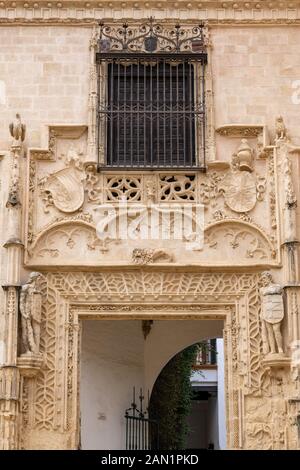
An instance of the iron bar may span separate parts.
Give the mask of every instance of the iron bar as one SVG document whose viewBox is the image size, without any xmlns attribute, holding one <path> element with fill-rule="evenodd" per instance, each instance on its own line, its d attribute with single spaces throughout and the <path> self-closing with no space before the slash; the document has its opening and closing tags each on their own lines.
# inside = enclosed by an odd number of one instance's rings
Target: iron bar
<svg viewBox="0 0 300 470">
<path fill-rule="evenodd" d="M 157 443 L 158 441 L 158 425 L 157 421 L 147 418 L 148 411 L 143 409 L 143 405 L 144 397 L 141 388 L 139 398 L 139 408 L 136 403 L 135 392 L 135 387 L 133 390 L 133 400 L 130 408 L 125 411 L 126 429 L 126 434 L 125 441 L 127 450 L 143 450 L 158 449 Z"/>
<path fill-rule="evenodd" d="M 99 105 L 98 114 L 99 122 L 107 122 L 107 155 L 106 166 L 110 168 L 190 168 L 205 167 L 205 101 L 204 64 L 200 64 L 195 59 L 171 64 L 169 60 L 162 59 L 156 56 L 155 60 L 147 61 L 133 61 L 125 65 L 121 59 L 113 59 L 108 65 L 108 102 L 104 106 Z M 201 73 L 197 73 L 194 68 L 201 65 Z M 197 143 L 194 141 L 197 134 Z M 196 148 L 198 154 L 196 159 Z"/>
</svg>

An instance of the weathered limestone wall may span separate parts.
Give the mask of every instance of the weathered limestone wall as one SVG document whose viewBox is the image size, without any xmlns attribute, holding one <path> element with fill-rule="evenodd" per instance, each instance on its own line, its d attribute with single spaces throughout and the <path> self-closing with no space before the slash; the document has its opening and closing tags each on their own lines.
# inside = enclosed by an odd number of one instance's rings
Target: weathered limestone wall
<svg viewBox="0 0 300 470">
<path fill-rule="evenodd" d="M 216 127 L 224 124 L 233 123 L 266 124 L 271 129 L 274 125 L 274 117 L 281 113 L 283 116 L 293 142 L 300 144 L 299 128 L 300 124 L 300 105 L 293 104 L 292 97 L 296 90 L 293 86 L 293 82 L 300 79 L 300 59 L 298 51 L 300 39 L 300 28 L 296 26 L 271 26 L 267 27 L 255 26 L 229 27 L 224 26 L 210 29 L 213 47 L 212 56 L 212 64 L 215 98 L 215 115 Z M 220 148 L 220 158 L 222 153 Z"/>
<path fill-rule="evenodd" d="M 87 115 L 89 43 L 91 31 L 90 27 L 26 26 L 10 27 L 0 26 L 0 81 L 5 82 L 6 97 L 5 104 L 0 104 L 0 148 L 8 148 L 9 142 L 8 125 L 15 113 L 19 112 L 28 126 L 27 139 L 28 147 L 40 146 L 40 133 L 42 124 L 55 123 L 87 123 Z"/>
<path fill-rule="evenodd" d="M 40 142 L 40 130 L 41 124 L 66 122 L 70 123 L 87 122 L 87 113 L 89 46 L 91 26 L 0 26 L 0 79 L 6 91 L 6 100 L 0 102 L 0 136 L 1 148 L 8 146 L 7 125 L 16 111 L 20 112 L 28 126 L 27 140 L 30 146 L 38 146 Z M 279 26 L 266 27 L 262 26 L 241 27 L 233 26 L 220 26 L 211 28 L 213 74 L 215 97 L 215 114 L 216 126 L 230 123 L 261 123 L 272 127 L 277 114 L 283 114 L 287 126 L 294 141 L 300 143 L 300 138 L 298 130 L 300 122 L 299 106 L 292 103 L 292 95 L 296 91 L 292 86 L 294 81 L 300 79 L 300 61 L 298 51 L 298 45 L 300 41 L 300 29 L 296 26 Z"/>
</svg>

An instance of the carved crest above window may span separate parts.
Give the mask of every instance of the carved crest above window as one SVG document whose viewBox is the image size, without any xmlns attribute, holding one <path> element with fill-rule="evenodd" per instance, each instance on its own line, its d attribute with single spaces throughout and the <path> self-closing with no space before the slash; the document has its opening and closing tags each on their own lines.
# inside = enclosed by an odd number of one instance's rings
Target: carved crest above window
<svg viewBox="0 0 300 470">
<path fill-rule="evenodd" d="M 206 43 L 207 39 L 203 24 L 184 27 L 177 24 L 172 29 L 156 24 L 151 17 L 145 24 L 132 26 L 126 23 L 121 26 L 99 24 L 100 28 L 96 61 L 98 69 L 98 168 L 147 169 L 161 168 L 194 169 L 205 171 L 206 124 L 205 115 L 205 73 L 207 61 Z"/>
<path fill-rule="evenodd" d="M 177 23 L 173 28 L 168 28 L 154 22 L 154 18 L 150 17 L 146 23 L 138 26 L 133 26 L 125 23 L 121 26 L 110 26 L 100 22 L 99 49 L 99 54 L 108 54 L 113 52 L 134 53 L 185 53 L 202 54 L 205 61 L 206 55 L 207 35 L 204 30 L 204 25 L 200 24 L 192 27 L 183 27 Z"/>
</svg>

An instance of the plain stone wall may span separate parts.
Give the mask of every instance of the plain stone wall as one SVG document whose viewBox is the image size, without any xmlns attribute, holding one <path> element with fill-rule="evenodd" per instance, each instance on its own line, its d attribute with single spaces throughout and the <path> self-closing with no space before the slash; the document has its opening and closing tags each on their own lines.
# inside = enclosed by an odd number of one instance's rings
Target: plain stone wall
<svg viewBox="0 0 300 470">
<path fill-rule="evenodd" d="M 296 90 L 293 86 L 293 82 L 300 79 L 300 58 L 299 54 L 300 28 L 296 26 L 269 26 L 245 27 L 241 26 L 212 28 L 211 33 L 213 46 L 212 61 L 215 97 L 215 114 L 216 126 L 231 123 L 242 123 L 265 124 L 274 129 L 274 119 L 279 114 L 283 115 L 291 137 L 300 145 L 300 105 L 293 104 L 292 97 Z"/>
<path fill-rule="evenodd" d="M 66 123 L 87 122 L 88 79 L 89 73 L 89 39 L 91 35 L 91 27 L 73 26 L 3 26 L 0 29 L 0 149 L 8 145 L 8 124 L 16 111 L 21 113 L 28 126 L 28 134 L 27 141 L 30 146 L 38 146 L 40 141 L 40 128 L 42 123 Z M 292 137 L 300 143 L 300 105 L 292 104 L 293 82 L 300 79 L 300 58 L 299 54 L 300 28 L 296 26 L 231 26 L 211 27 L 212 48 L 212 58 L 215 100 L 215 117 L 217 126 L 229 123 L 259 123 L 274 127 L 274 117 L 282 112 Z"/>
<path fill-rule="evenodd" d="M 40 146 L 40 125 L 51 123 L 87 123 L 87 115 L 89 63 L 89 42 L 91 34 L 91 27 L 35 26 L 0 26 L 0 76 L 1 90 L 5 89 L 5 96 L 0 101 L 0 149 L 9 146 L 8 125 L 16 112 L 20 113 L 27 125 L 27 144 L 31 147 Z"/>
</svg>

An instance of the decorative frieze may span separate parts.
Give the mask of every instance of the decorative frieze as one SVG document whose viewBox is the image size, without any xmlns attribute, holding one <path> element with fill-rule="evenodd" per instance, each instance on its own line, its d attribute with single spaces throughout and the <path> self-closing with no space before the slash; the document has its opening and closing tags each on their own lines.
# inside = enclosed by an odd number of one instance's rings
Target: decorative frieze
<svg viewBox="0 0 300 470">
<path fill-rule="evenodd" d="M 101 20 L 104 15 L 109 19 L 121 21 L 125 18 L 143 19 L 155 14 L 156 19 L 167 18 L 178 19 L 210 21 L 215 24 L 293 24 L 299 22 L 299 1 L 295 0 L 288 2 L 252 2 L 241 0 L 236 2 L 215 0 L 189 1 L 150 0 L 145 2 L 125 2 L 121 0 L 104 1 L 100 2 L 93 0 L 86 2 L 75 1 L 71 2 L 65 0 L 49 3 L 44 0 L 37 3 L 32 1 L 26 2 L 21 1 L 13 2 L 9 5 L 1 1 L 0 12 L 0 22 L 4 24 L 16 22 L 27 23 L 66 24 L 93 25 L 96 20 Z"/>
</svg>

